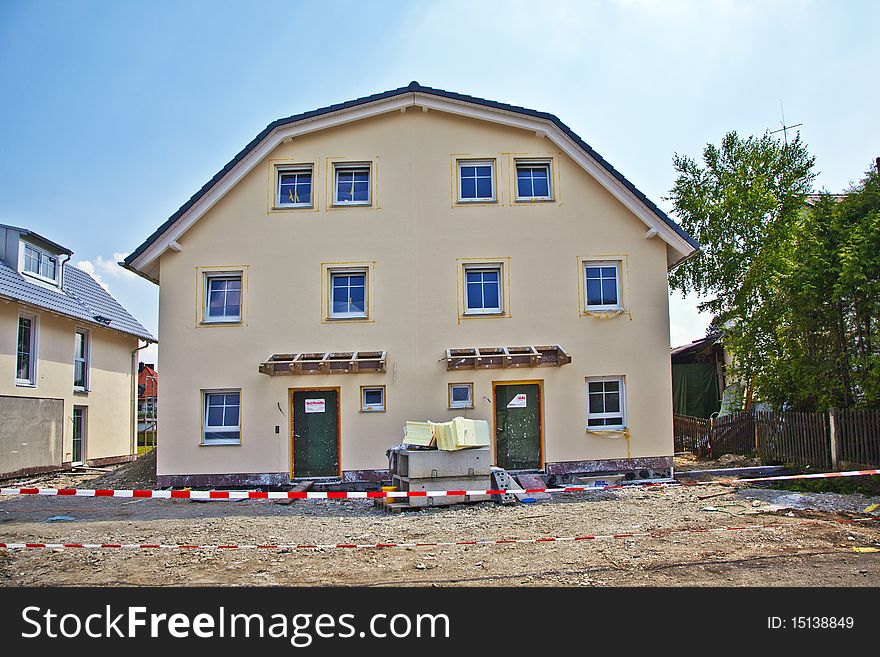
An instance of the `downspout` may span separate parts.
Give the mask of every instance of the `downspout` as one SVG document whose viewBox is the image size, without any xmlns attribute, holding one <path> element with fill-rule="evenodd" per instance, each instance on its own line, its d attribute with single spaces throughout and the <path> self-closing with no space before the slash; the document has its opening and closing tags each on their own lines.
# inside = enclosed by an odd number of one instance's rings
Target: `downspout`
<svg viewBox="0 0 880 657">
<path fill-rule="evenodd" d="M 130 455 L 137 457 L 137 447 L 136 443 L 137 437 L 137 396 L 138 374 L 138 352 L 143 349 L 147 348 L 151 342 L 146 342 L 145 344 L 136 348 L 132 352 L 132 379 L 130 409 L 132 414 L 132 420 L 130 424 Z"/>
</svg>

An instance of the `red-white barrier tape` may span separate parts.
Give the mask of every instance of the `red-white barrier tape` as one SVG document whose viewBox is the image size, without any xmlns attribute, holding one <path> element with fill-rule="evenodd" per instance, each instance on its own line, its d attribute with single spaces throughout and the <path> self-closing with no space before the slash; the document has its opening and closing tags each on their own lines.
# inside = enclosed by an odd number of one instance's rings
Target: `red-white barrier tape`
<svg viewBox="0 0 880 657">
<path fill-rule="evenodd" d="M 608 490 L 637 487 L 691 486 L 700 485 L 746 483 L 789 480 L 880 475 L 880 469 L 750 478 L 674 483 L 648 481 L 602 486 L 574 486 L 551 488 L 532 488 L 521 490 L 490 489 L 478 490 L 408 491 L 326 491 L 322 492 L 306 491 L 268 491 L 214 490 L 205 491 L 179 490 L 64 489 L 46 488 L 0 488 L 0 496 L 17 495 L 34 495 L 68 497 L 88 497 L 226 500 L 257 499 L 366 499 L 460 496 L 478 496 L 512 494 L 516 495 L 542 493 L 593 492 Z"/>
<path fill-rule="evenodd" d="M 705 528 L 659 529 L 642 532 L 629 532 L 561 537 L 549 537 L 518 539 L 501 539 L 435 542 L 394 542 L 361 544 L 355 543 L 307 544 L 172 544 L 150 543 L 0 543 L 0 549 L 120 549 L 125 550 L 146 549 L 201 550 L 311 550 L 446 547 L 462 546 L 538 544 L 636 538 L 663 538 L 673 534 L 704 533 L 714 533 L 730 531 L 749 531 L 773 529 L 789 526 L 818 525 L 828 522 L 851 524 L 862 521 L 880 521 L 880 518 L 861 518 L 857 519 L 815 520 L 791 521 L 787 522 Z"/>
</svg>

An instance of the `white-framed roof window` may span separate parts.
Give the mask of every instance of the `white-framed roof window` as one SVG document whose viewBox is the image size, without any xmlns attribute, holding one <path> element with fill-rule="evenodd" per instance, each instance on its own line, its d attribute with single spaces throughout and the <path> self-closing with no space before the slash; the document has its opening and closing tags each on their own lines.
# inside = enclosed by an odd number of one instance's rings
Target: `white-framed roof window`
<svg viewBox="0 0 880 657">
<path fill-rule="evenodd" d="M 473 395 L 473 383 L 450 383 L 448 386 L 448 408 L 452 409 L 469 408 L 474 408 Z"/>
<path fill-rule="evenodd" d="M 51 284 L 57 287 L 60 283 L 61 268 L 58 262 L 58 257 L 21 239 L 19 252 L 20 272 L 23 274 Z"/>
<path fill-rule="evenodd" d="M 516 161 L 516 201 L 552 200 L 552 185 L 551 166 L 549 161 Z"/>
<path fill-rule="evenodd" d="M 211 272 L 204 273 L 205 284 L 204 285 L 205 293 L 203 317 L 203 321 L 207 323 L 237 323 L 241 321 L 242 272 Z"/>
<path fill-rule="evenodd" d="M 495 185 L 495 160 L 457 160 L 458 173 L 458 201 L 463 203 L 472 202 L 492 202 L 496 200 Z"/>
<path fill-rule="evenodd" d="M 16 348 L 16 359 L 15 382 L 17 386 L 35 387 L 37 384 L 38 338 L 39 319 L 36 315 L 21 313 L 18 318 Z"/>
<path fill-rule="evenodd" d="M 370 164 L 358 164 L 336 163 L 334 167 L 334 205 L 342 206 L 361 205 L 371 205 L 371 183 L 370 179 L 371 169 Z"/>
<path fill-rule="evenodd" d="M 275 203 L 276 207 L 301 207 L 310 208 L 313 204 L 313 173 L 311 165 L 296 165 L 294 166 L 277 166 L 276 171 L 276 196 Z"/>
<path fill-rule="evenodd" d="M 75 331 L 73 364 L 74 376 L 73 384 L 75 390 L 80 392 L 87 391 L 89 386 L 90 353 L 91 349 L 90 340 L 90 332 L 85 329 L 77 328 Z"/>
<path fill-rule="evenodd" d="M 241 415 L 240 411 L 241 393 L 240 389 L 230 389 L 228 390 L 209 390 L 203 391 L 203 402 L 204 414 L 202 438 L 202 443 L 207 445 L 220 444 L 241 444 Z"/>
<path fill-rule="evenodd" d="M 587 429 L 600 430 L 607 430 L 624 429 L 626 425 L 626 405 L 625 382 L 624 377 L 619 376 L 611 377 L 593 377 L 587 378 Z"/>
<path fill-rule="evenodd" d="M 363 268 L 355 269 L 335 269 L 329 271 L 330 281 L 329 309 L 328 316 L 332 319 L 355 319 L 368 317 L 367 293 L 368 279 L 368 270 Z"/>
<path fill-rule="evenodd" d="M 586 261 L 584 265 L 584 291 L 585 311 L 617 310 L 621 308 L 621 261 Z"/>
<path fill-rule="evenodd" d="M 466 315 L 493 314 L 503 314 L 503 302 L 504 294 L 503 287 L 502 266 L 499 262 L 494 264 L 464 264 L 464 311 Z"/>
</svg>

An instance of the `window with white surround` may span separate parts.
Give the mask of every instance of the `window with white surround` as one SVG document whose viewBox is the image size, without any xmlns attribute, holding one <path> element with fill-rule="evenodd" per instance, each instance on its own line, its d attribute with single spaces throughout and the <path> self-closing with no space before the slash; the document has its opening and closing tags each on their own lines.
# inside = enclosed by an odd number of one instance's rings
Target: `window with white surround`
<svg viewBox="0 0 880 657">
<path fill-rule="evenodd" d="M 458 160 L 458 202 L 488 202 L 495 201 L 494 160 L 475 161 L 471 160 Z"/>
<path fill-rule="evenodd" d="M 203 317 L 203 322 L 230 323 L 237 323 L 241 321 L 242 277 L 241 272 L 208 272 L 204 273 L 205 281 L 205 295 Z"/>
<path fill-rule="evenodd" d="M 36 386 L 37 347 L 38 343 L 37 339 L 38 323 L 37 317 L 33 315 L 21 314 L 18 321 L 17 332 L 16 367 L 16 385 L 25 386 Z"/>
<path fill-rule="evenodd" d="M 241 394 L 240 390 L 203 391 L 203 404 L 204 410 L 203 431 L 202 444 L 241 444 L 241 421 L 240 408 Z"/>
<path fill-rule="evenodd" d="M 74 389 L 78 391 L 84 391 L 88 390 L 89 378 L 90 345 L 90 335 L 88 330 L 82 329 L 76 329 L 75 334 L 73 367 L 74 365 Z"/>
<path fill-rule="evenodd" d="M 361 412 L 380 412 L 385 411 L 385 386 L 363 386 L 361 389 Z"/>
<path fill-rule="evenodd" d="M 367 269 L 353 269 L 330 270 L 329 319 L 352 319 L 367 318 L 368 314 L 367 299 Z"/>
<path fill-rule="evenodd" d="M 596 377 L 587 379 L 587 429 L 622 429 L 626 427 L 625 395 L 625 382 L 623 377 Z"/>
<path fill-rule="evenodd" d="M 452 409 L 467 408 L 474 408 L 473 397 L 473 383 L 450 383 L 448 387 L 448 408 Z"/>
<path fill-rule="evenodd" d="M 28 275 L 55 285 L 59 285 L 59 278 L 60 270 L 57 257 L 22 240 L 20 253 L 21 265 L 21 272 Z"/>
<path fill-rule="evenodd" d="M 276 191 L 276 207 L 312 207 L 312 190 L 313 172 L 311 166 L 285 166 L 277 168 Z"/>
<path fill-rule="evenodd" d="M 334 164 L 334 204 L 343 206 L 354 205 L 370 205 L 371 199 L 370 164 Z"/>
<path fill-rule="evenodd" d="M 585 310 L 616 310 L 621 308 L 620 261 L 609 261 L 607 262 L 584 262 Z"/>
<path fill-rule="evenodd" d="M 464 310 L 466 315 L 493 314 L 503 314 L 503 291 L 502 264 L 464 264 Z"/>
<path fill-rule="evenodd" d="M 546 161 L 516 161 L 516 201 L 548 200 L 552 199 L 551 172 L 550 163 Z"/>
</svg>

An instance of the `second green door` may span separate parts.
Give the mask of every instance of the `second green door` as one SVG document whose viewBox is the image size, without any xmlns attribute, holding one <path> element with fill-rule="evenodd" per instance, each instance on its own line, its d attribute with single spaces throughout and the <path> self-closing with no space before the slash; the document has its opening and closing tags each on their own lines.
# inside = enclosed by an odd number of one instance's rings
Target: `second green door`
<svg viewBox="0 0 880 657">
<path fill-rule="evenodd" d="M 292 397 L 292 476 L 298 478 L 311 477 L 337 477 L 339 473 L 339 396 L 337 388 L 324 390 L 294 390 Z"/>
<path fill-rule="evenodd" d="M 541 415 L 541 386 L 537 383 L 513 383 L 507 384 L 497 383 L 495 387 L 495 422 L 496 456 L 497 465 L 508 470 L 541 470 L 541 442 L 542 438 Z"/>
</svg>

